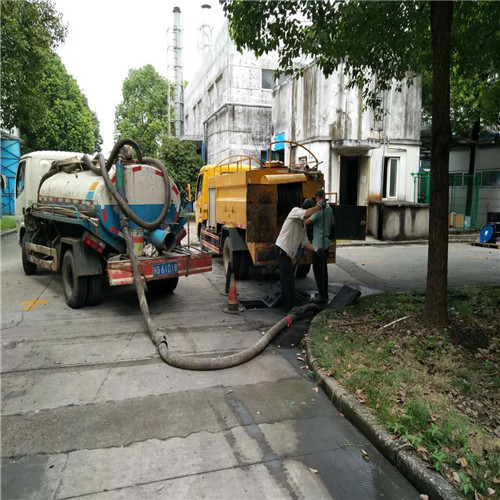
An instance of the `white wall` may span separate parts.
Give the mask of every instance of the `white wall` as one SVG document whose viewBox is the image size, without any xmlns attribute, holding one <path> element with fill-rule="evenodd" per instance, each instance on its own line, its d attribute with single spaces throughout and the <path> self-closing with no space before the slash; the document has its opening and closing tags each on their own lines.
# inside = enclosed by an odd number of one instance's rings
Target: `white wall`
<svg viewBox="0 0 500 500">
<path fill-rule="evenodd" d="M 321 162 L 320 169 L 324 172 L 326 190 L 338 192 L 339 186 L 340 156 L 359 156 L 367 159 L 363 164 L 368 165 L 367 186 L 360 186 L 359 198 L 364 198 L 367 191 L 370 199 L 380 199 L 382 179 L 382 122 L 375 117 L 373 111 L 364 107 L 362 92 L 357 89 L 346 90 L 347 80 L 341 68 L 327 79 L 315 64 L 309 64 L 304 70 L 304 76 L 298 79 L 289 78 L 274 89 L 272 117 L 275 134 L 284 133 L 285 139 L 306 144 Z M 386 135 L 386 156 L 399 158 L 397 199 L 401 201 L 413 201 L 413 179 L 410 174 L 419 170 L 421 103 L 421 79 L 417 78 L 412 86 L 402 85 L 402 91 L 398 93 L 396 81 L 387 95 Z"/>
<path fill-rule="evenodd" d="M 267 148 L 272 136 L 271 108 L 272 104 L 272 89 L 262 89 L 262 69 L 274 70 L 277 66 L 276 57 L 271 54 L 257 59 L 251 52 L 245 51 L 241 55 L 236 49 L 229 36 L 226 22 L 215 39 L 212 48 L 206 55 L 204 64 L 200 68 L 193 81 L 188 83 L 185 92 L 185 139 L 205 140 L 208 163 L 215 163 L 232 154 L 245 154 L 260 158 L 260 151 Z M 203 122 L 206 122 L 205 135 Z"/>
</svg>

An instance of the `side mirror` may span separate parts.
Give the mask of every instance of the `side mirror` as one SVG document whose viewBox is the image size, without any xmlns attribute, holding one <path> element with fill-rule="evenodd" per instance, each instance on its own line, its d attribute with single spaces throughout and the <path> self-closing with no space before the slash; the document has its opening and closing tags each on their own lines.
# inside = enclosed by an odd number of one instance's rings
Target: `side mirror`
<svg viewBox="0 0 500 500">
<path fill-rule="evenodd" d="M 1 174 L 1 189 L 3 190 L 7 189 L 8 186 L 7 182 L 7 178 L 5 174 Z"/>
</svg>

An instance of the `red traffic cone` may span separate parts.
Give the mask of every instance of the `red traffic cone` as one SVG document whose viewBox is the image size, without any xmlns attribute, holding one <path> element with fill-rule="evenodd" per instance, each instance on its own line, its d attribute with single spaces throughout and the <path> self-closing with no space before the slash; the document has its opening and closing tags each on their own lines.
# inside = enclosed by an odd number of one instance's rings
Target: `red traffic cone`
<svg viewBox="0 0 500 500">
<path fill-rule="evenodd" d="M 239 308 L 238 303 L 236 285 L 234 272 L 230 278 L 230 284 L 228 298 L 228 303 L 227 308 L 224 309 L 224 312 L 231 313 L 239 313 L 243 310 Z"/>
</svg>

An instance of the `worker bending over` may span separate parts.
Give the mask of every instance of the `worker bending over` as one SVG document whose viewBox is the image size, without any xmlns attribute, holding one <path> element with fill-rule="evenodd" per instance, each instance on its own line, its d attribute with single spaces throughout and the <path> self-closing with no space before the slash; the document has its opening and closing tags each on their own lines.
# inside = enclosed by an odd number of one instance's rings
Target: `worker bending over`
<svg viewBox="0 0 500 500">
<path fill-rule="evenodd" d="M 305 222 L 313 215 L 318 213 L 321 209 L 321 205 L 316 205 L 312 199 L 308 198 L 303 203 L 302 208 L 295 207 L 291 210 L 282 226 L 281 230 L 276 242 L 276 252 L 280 275 L 281 288 L 283 299 L 285 313 L 293 308 L 295 300 L 295 289 L 294 268 L 291 259 L 298 258 L 303 247 L 314 251 L 315 249 L 308 240 Z"/>
<path fill-rule="evenodd" d="M 329 238 L 331 228 L 333 221 L 333 210 L 326 202 L 324 190 L 319 188 L 315 194 L 317 206 L 321 206 L 321 210 L 315 212 L 310 218 L 305 221 L 306 224 L 313 224 L 313 244 L 314 248 L 313 259 L 313 270 L 318 290 L 318 296 L 315 302 L 323 305 L 328 303 L 328 271 L 327 264 L 328 252 L 330 243 Z"/>
</svg>

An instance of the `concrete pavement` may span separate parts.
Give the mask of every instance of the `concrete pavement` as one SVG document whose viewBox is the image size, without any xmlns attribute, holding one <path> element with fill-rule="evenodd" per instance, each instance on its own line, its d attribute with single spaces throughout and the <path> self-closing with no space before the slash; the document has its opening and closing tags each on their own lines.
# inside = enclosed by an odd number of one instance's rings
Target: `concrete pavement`
<svg viewBox="0 0 500 500">
<path fill-rule="evenodd" d="M 30 277 L 24 275 L 15 236 L 2 237 L 2 499 L 88 498 L 111 499 L 182 498 L 418 498 L 418 492 L 373 448 L 361 434 L 340 415 L 302 369 L 296 337 L 283 333 L 264 353 L 244 366 L 217 372 L 190 372 L 174 369 L 160 361 L 145 331 L 132 286 L 106 290 L 100 306 L 74 311 L 64 304 L 60 276 L 41 271 Z M 254 343 L 265 329 L 282 316 L 278 310 L 249 310 L 237 316 L 220 313 L 225 304 L 223 267 L 214 259 L 214 272 L 181 279 L 175 294 L 149 302 L 154 320 L 168 328 L 170 348 L 181 353 L 200 355 L 235 351 Z M 399 247 L 376 249 L 368 247 L 339 249 L 339 266 L 330 266 L 330 288 L 333 293 L 343 282 L 360 287 L 365 294 L 386 288 L 419 287 L 425 278 L 424 247 L 414 245 L 401 252 Z M 481 248 L 452 246 L 450 264 L 457 279 L 494 281 L 500 266 L 498 257 Z M 271 280 L 238 282 L 239 298 L 249 300 L 263 297 Z M 312 276 L 300 281 L 302 290 L 314 291 Z M 367 450 L 371 460 L 363 460 L 361 449 Z"/>
</svg>

